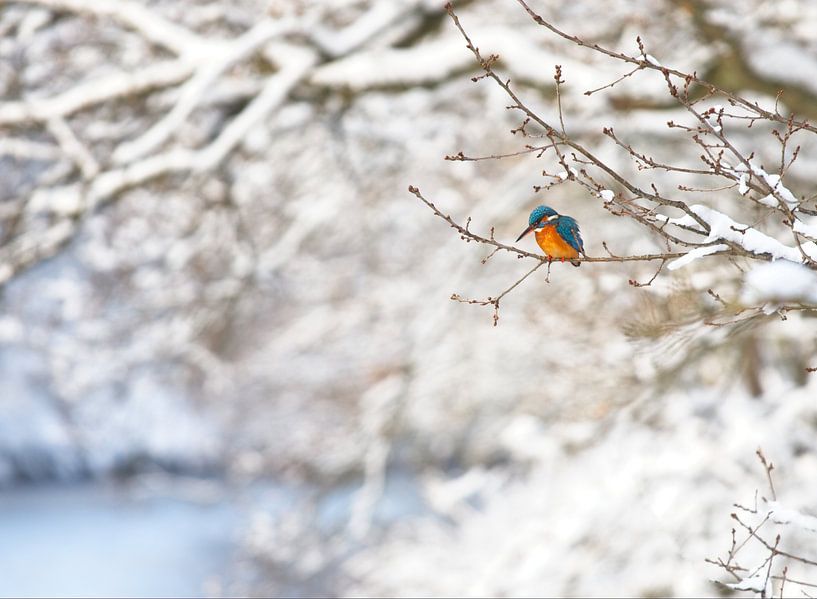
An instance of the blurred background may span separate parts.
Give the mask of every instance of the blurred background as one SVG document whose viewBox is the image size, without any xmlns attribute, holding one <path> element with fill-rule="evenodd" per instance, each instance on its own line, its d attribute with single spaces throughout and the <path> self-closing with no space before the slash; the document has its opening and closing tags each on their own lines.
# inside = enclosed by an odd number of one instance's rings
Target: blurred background
<svg viewBox="0 0 817 599">
<path fill-rule="evenodd" d="M 411 183 L 455 219 L 509 243 L 523 230 L 530 209 L 542 202 L 579 219 L 589 255 L 661 251 L 659 240 L 627 220 L 613 217 L 582 188 L 569 182 L 535 195 L 550 157 L 464 163 L 442 159 L 459 151 L 474 155 L 519 151 L 524 141 L 509 132 L 520 123 L 497 85 L 471 82 L 477 67 L 438 0 L 24 0 L 0 6 L 0 595 L 490 595 L 713 595 L 720 574 L 703 561 L 729 549 L 732 502 L 749 502 L 766 480 L 753 452 L 760 446 L 774 462 L 778 495 L 797 509 L 817 509 L 817 382 L 804 368 L 817 365 L 814 319 L 796 313 L 716 326 L 705 322 L 719 306 L 706 289 L 730 296 L 736 269 L 725 260 L 707 259 L 636 288 L 627 279 L 650 280 L 656 265 L 588 264 L 530 278 L 504 299 L 497 328 L 490 308 L 453 303 L 449 296 L 494 297 L 531 267 L 515 258 L 465 243 L 406 190 Z M 533 0 L 531 6 L 566 31 L 634 55 L 638 34 L 656 59 L 773 106 L 779 89 L 785 107 L 807 117 L 817 117 L 817 5 L 807 0 L 572 2 Z M 649 153 L 693 164 L 699 151 L 665 122 L 689 119 L 668 96 L 661 76 L 640 73 L 604 94 L 582 95 L 624 73 L 621 66 L 538 28 L 513 0 L 462 0 L 455 5 L 466 29 L 484 53 L 493 52 L 530 106 L 554 120 L 553 65 L 562 64 L 567 130 L 624 173 L 644 177 L 600 131 L 606 125 Z M 805 142 L 790 188 L 812 196 L 817 152 Z M 749 152 L 780 153 L 760 130 L 736 133 Z M 677 184 L 667 175 L 648 173 L 660 185 Z"/>
</svg>

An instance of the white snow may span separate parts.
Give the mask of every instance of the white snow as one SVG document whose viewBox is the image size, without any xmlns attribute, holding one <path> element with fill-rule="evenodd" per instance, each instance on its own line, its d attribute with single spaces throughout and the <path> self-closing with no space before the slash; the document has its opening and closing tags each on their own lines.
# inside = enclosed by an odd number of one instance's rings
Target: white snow
<svg viewBox="0 0 817 599">
<path fill-rule="evenodd" d="M 744 54 L 754 71 L 765 77 L 775 80 L 787 82 L 809 90 L 813 93 L 817 91 L 817 64 L 811 52 L 807 51 L 807 47 L 792 40 L 790 31 L 786 32 L 785 36 L 756 32 L 746 38 L 749 44 Z M 796 68 L 787 68 L 782 65 L 796 65 Z M 800 8 L 798 13 L 804 9 Z"/>
<path fill-rule="evenodd" d="M 310 81 L 314 83 L 331 87 L 348 88 L 356 90 L 393 85 L 402 87 L 442 80 L 453 72 L 474 66 L 474 57 L 463 45 L 461 37 L 452 32 L 438 39 L 427 41 L 421 46 L 406 48 L 384 48 L 360 51 L 315 69 Z M 503 61 L 503 65 L 514 77 L 530 79 L 542 78 L 544 72 L 552 71 L 554 64 L 561 64 L 566 77 L 569 76 L 571 84 L 592 86 L 595 80 L 592 70 L 588 65 L 567 59 L 521 37 L 514 31 L 506 27 L 473 28 L 470 32 L 474 39 L 480 39 L 480 51 L 486 57 L 491 53 L 497 53 Z"/>
<path fill-rule="evenodd" d="M 728 246 L 725 244 L 718 244 L 714 245 L 695 248 L 683 256 L 669 263 L 667 266 L 669 270 L 676 270 L 690 263 L 699 258 L 719 252 L 727 250 Z"/>
<path fill-rule="evenodd" d="M 661 222 L 664 222 L 682 227 L 692 228 L 703 233 L 700 225 L 692 216 L 685 214 L 680 217 L 668 217 L 667 215 L 657 214 L 655 219 Z"/>
<path fill-rule="evenodd" d="M 803 257 L 798 248 L 786 245 L 772 237 L 748 225 L 735 221 L 730 217 L 712 208 L 698 204 L 693 204 L 689 209 L 710 225 L 710 231 L 703 243 L 726 241 L 737 244 L 747 251 L 757 255 L 768 254 L 775 260 L 782 259 L 800 263 L 804 261 Z M 689 215 L 675 218 L 671 218 L 664 215 L 656 215 L 656 220 L 679 226 L 700 229 L 700 225 Z M 817 258 L 817 244 L 810 241 L 802 244 L 803 252 L 813 258 Z M 817 233 L 815 228 L 796 220 L 794 229 L 808 235 Z M 674 266 L 675 269 L 689 262 L 685 261 L 678 265 Z M 704 254 L 697 253 L 692 259 L 699 257 Z"/>
<path fill-rule="evenodd" d="M 747 304 L 753 304 L 765 301 L 804 301 L 817 302 L 817 273 L 803 265 L 785 260 L 757 265 L 745 277 L 742 301 Z"/>
<path fill-rule="evenodd" d="M 771 174 L 767 172 L 761 167 L 750 161 L 749 166 L 752 173 L 764 180 L 767 185 L 771 188 L 773 193 L 769 194 L 758 200 L 765 205 L 772 207 L 779 207 L 779 202 L 775 195 L 779 196 L 790 208 L 795 208 L 799 205 L 799 201 L 789 189 L 783 185 L 781 176 L 777 174 Z M 741 163 L 731 169 L 731 173 L 738 178 L 739 192 L 743 195 L 748 191 L 747 176 L 749 171 L 745 164 Z"/>
<path fill-rule="evenodd" d="M 706 206 L 696 204 L 689 207 L 693 212 L 708 223 L 710 227 L 710 232 L 706 240 L 707 242 L 721 240 L 728 241 L 738 244 L 744 249 L 754 254 L 769 254 L 775 259 L 784 259 L 796 262 L 802 262 L 802 257 L 797 248 L 788 246 L 748 225 L 735 221 L 727 215 Z"/>
<path fill-rule="evenodd" d="M 790 190 L 783 185 L 781 177 L 775 174 L 768 174 L 764 172 L 763 177 L 767 183 L 777 195 L 781 197 L 786 204 L 791 208 L 795 207 L 800 203 Z M 772 193 L 759 200 L 765 204 L 774 207 L 780 205 L 777 199 Z"/>
<path fill-rule="evenodd" d="M 663 66 L 656 58 L 649 54 L 643 54 L 639 56 L 639 59 L 647 62 L 651 64 L 660 68 Z"/>
<path fill-rule="evenodd" d="M 817 239 L 817 225 L 809 224 L 805 223 L 800 220 L 795 220 L 793 227 L 794 231 L 813 239 Z"/>
<path fill-rule="evenodd" d="M 805 376 L 793 357 L 817 336 L 817 320 L 792 311 L 784 323 L 773 317 L 758 330 L 760 396 L 746 391 L 744 373 L 730 369 L 742 341 L 731 326 L 675 325 L 673 312 L 636 307 L 617 265 L 555 269 L 548 284 L 540 270 L 503 301 L 500 326 L 490 326 L 490 310 L 446 301 L 452 291 L 480 298 L 507 288 L 528 266 L 500 253 L 489 264 L 405 192 L 411 182 L 456 219 L 473 216 L 473 231 L 519 232 L 541 171 L 522 159 L 495 165 L 445 163 L 439 157 L 453 151 L 509 153 L 522 142 L 507 133 L 519 117 L 493 82 L 470 83 L 481 71 L 437 0 L 240 1 L 135 3 L 130 0 L 29 0 L 0 11 L 0 56 L 27 55 L 16 74 L 0 66 L 0 87 L 20 75 L 24 99 L 0 101 L 0 120 L 32 119 L 13 126 L 13 166 L 0 173 L 12 197 L 27 196 L 18 238 L 0 258 L 0 281 L 15 274 L 4 288 L 0 329 L 0 479 L 11 481 L 17 471 L 45 478 L 48 463 L 59 473 L 99 472 L 137 458 L 185 465 L 210 461 L 226 447 L 226 471 L 247 496 L 247 509 L 268 516 L 269 529 L 247 520 L 245 554 L 257 568 L 258 586 L 246 592 L 358 595 L 550 595 L 709 596 L 706 558 L 729 549 L 730 506 L 767 484 L 753 454 L 760 444 L 781 468 L 775 481 L 781 502 L 811 514 L 817 494 L 816 375 Z M 618 123 L 634 143 L 660 146 L 680 164 L 698 157 L 665 123 L 689 118 L 684 109 L 612 111 L 608 93 L 580 96 L 620 74 L 583 48 L 569 48 L 504 0 L 462 5 L 461 20 L 483 55 L 499 52 L 498 72 L 553 124 L 558 121 L 552 87 L 553 65 L 562 64 L 570 133 L 583 137 Z M 199 84 L 201 102 L 150 155 L 129 166 L 84 180 L 69 135 L 53 141 L 38 118 L 59 117 L 107 170 L 114 149 L 136 139 L 185 104 L 182 89 L 202 63 L 201 55 L 174 53 L 217 37 L 227 40 L 298 4 L 305 30 L 222 71 L 212 88 Z M 643 20 L 641 3 L 609 2 L 604 17 L 586 0 L 557 15 L 566 29 L 622 47 L 642 26 L 669 65 L 700 72 L 718 50 L 698 43 L 686 19 Z M 733 243 L 795 245 L 778 212 L 747 233 L 730 229 L 731 218 L 717 213 L 713 240 L 688 216 L 663 221 L 702 245 L 673 269 Z M 629 219 L 615 219 L 580 199 L 583 189 L 570 185 L 553 200 L 624 255 L 655 250 Z M 817 297 L 812 273 L 791 261 L 761 262 L 751 274 L 768 312 L 784 297 Z M 323 497 L 271 515 L 271 497 L 253 485 L 258 476 L 314 479 Z M 735 298 L 741 275 L 722 257 L 694 263 L 684 284 Z M 613 96 L 666 100 L 667 90 L 654 57 L 645 54 L 642 71 L 616 85 Z M 14 16 L 33 4 L 79 8 L 84 16 L 19 27 L 30 39 L 15 40 Z M 130 6 L 192 33 L 191 44 L 161 27 L 116 24 L 114 5 Z M 770 136 L 735 126 L 735 141 L 773 169 L 779 152 Z M 750 224 L 756 204 L 729 191 L 707 205 Z M 21 183 L 64 155 L 65 159 L 31 199 Z M 734 169 L 735 191 L 767 180 L 784 197 L 782 184 L 747 169 Z M 17 256 L 43 256 L 70 239 L 65 251 L 18 276 Z M 621 149 L 602 143 L 599 158 L 622 170 Z M 795 184 L 813 152 L 807 148 L 783 182 Z M 742 554 L 747 589 L 761 560 Z M 408 483 L 386 483 L 385 471 L 403 470 Z M 342 528 L 360 531 L 375 523 L 371 537 L 351 539 Z M 89 211 L 87 201 L 116 197 L 104 210 Z M 415 503 L 411 516 L 395 517 L 395 504 Z M 592 187 L 603 201 L 616 201 L 617 191 Z M 441 23 L 408 36 L 429 15 Z M 659 277 L 657 295 L 672 289 L 672 277 Z M 814 533 L 769 521 L 788 535 Z M 2 576 L 0 595 L 21 593 Z M 278 570 L 289 572 L 285 591 L 277 586 Z M 629 264 L 639 279 L 652 265 Z M 803 521 L 777 508 L 778 520 Z M 32 560 L 29 572 L 52 570 Z M 410 11 L 421 1 L 433 14 Z M 549 173 L 569 168 L 548 161 Z M 48 164 L 17 167 L 31 158 Z M 652 172 L 663 189 L 665 173 Z"/>
<path fill-rule="evenodd" d="M 756 572 L 736 583 L 728 583 L 727 586 L 735 590 L 750 591 L 757 593 L 764 593 L 764 596 L 771 597 L 771 582 L 767 576 L 767 572 L 765 568 L 759 568 Z"/>
<path fill-rule="evenodd" d="M 560 170 L 556 175 L 560 180 L 564 181 L 568 179 L 569 175 L 567 171 L 563 170 Z M 570 174 L 574 176 L 578 176 L 578 173 L 575 168 L 571 167 L 569 167 Z"/>
<path fill-rule="evenodd" d="M 347 58 L 334 61 L 316 69 L 311 78 L 312 83 L 334 87 L 347 87 L 351 89 L 363 89 L 377 86 L 400 85 L 414 85 L 443 79 L 454 71 L 466 68 L 473 64 L 473 56 L 463 48 L 459 40 L 448 38 L 430 41 L 421 48 L 389 49 L 355 53 Z"/>
<path fill-rule="evenodd" d="M 58 188 L 41 189 L 32 194 L 27 207 L 30 212 L 52 212 L 57 215 L 67 216 L 71 216 L 79 213 L 84 206 L 84 200 L 82 192 L 82 188 L 80 184 L 73 184 Z"/>
<path fill-rule="evenodd" d="M 748 174 L 744 173 L 740 175 L 738 183 L 738 190 L 741 195 L 745 195 L 749 190 L 747 182 L 747 175 Z"/>
<path fill-rule="evenodd" d="M 805 514 L 793 509 L 787 508 L 776 501 L 768 501 L 768 514 L 771 520 L 779 524 L 789 524 L 807 531 L 813 532 L 817 532 L 817 517 Z"/>
</svg>

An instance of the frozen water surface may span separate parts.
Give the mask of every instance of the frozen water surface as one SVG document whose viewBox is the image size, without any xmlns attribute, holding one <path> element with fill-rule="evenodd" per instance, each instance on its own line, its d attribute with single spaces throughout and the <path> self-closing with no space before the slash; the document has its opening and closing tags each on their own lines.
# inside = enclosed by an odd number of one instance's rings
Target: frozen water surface
<svg viewBox="0 0 817 599">
<path fill-rule="evenodd" d="M 129 492 L 91 485 L 53 487 L 49 486 L 20 488 L 0 491 L 0 596 L 201 596 L 216 591 L 234 550 L 231 531 L 237 520 L 236 510 L 227 502 L 203 503 L 171 495 L 139 497 Z"/>
</svg>

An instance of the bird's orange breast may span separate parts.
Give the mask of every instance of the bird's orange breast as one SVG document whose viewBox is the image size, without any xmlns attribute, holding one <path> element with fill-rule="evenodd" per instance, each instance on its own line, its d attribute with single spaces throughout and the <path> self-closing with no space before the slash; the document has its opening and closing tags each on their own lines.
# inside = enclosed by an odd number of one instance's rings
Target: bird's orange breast
<svg viewBox="0 0 817 599">
<path fill-rule="evenodd" d="M 578 251 L 568 244 L 558 233 L 554 225 L 547 225 L 541 230 L 535 231 L 535 237 L 538 245 L 544 251 L 546 255 L 556 258 L 575 258 L 579 256 Z"/>
</svg>

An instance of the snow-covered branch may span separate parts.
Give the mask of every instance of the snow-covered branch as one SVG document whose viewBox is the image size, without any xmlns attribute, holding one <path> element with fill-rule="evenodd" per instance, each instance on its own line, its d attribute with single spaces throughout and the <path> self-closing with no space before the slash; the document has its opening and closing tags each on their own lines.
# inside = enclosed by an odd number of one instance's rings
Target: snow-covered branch
<svg viewBox="0 0 817 599">
<path fill-rule="evenodd" d="M 251 136 L 254 129 L 291 105 L 296 88 L 326 93 L 327 85 L 319 73 L 335 72 L 332 81 L 345 89 L 354 88 L 355 73 L 336 66 L 376 52 L 398 52 L 392 46 L 426 26 L 425 18 L 445 15 L 439 8 L 418 0 L 399 3 L 375 2 L 355 20 L 336 30 L 324 24 L 333 7 L 313 6 L 305 15 L 266 15 L 238 34 L 199 32 L 194 24 L 178 22 L 162 14 L 161 9 L 129 0 L 98 2 L 82 0 L 23 0 L 20 4 L 42 15 L 32 27 L 21 21 L 15 36 L 13 28 L 4 51 L 25 47 L 36 32 L 46 39 L 54 22 L 53 15 L 64 14 L 91 21 L 90 27 L 115 30 L 129 52 L 143 52 L 142 58 L 126 69 L 100 52 L 93 67 L 68 85 L 25 88 L 0 103 L 0 127 L 15 133 L 0 140 L 0 152 L 23 161 L 45 161 L 53 165 L 29 191 L 0 209 L 0 283 L 59 251 L 80 229 L 76 221 L 126 190 L 153 182 L 166 175 L 211 172 L 219 167 Z M 213 130 L 202 137 L 198 119 L 212 120 Z M 41 218 L 57 219 L 45 229 L 27 225 Z M 411 78 L 405 73 L 401 80 L 411 85 Z M 291 126 L 284 119 L 279 126 Z"/>
</svg>

